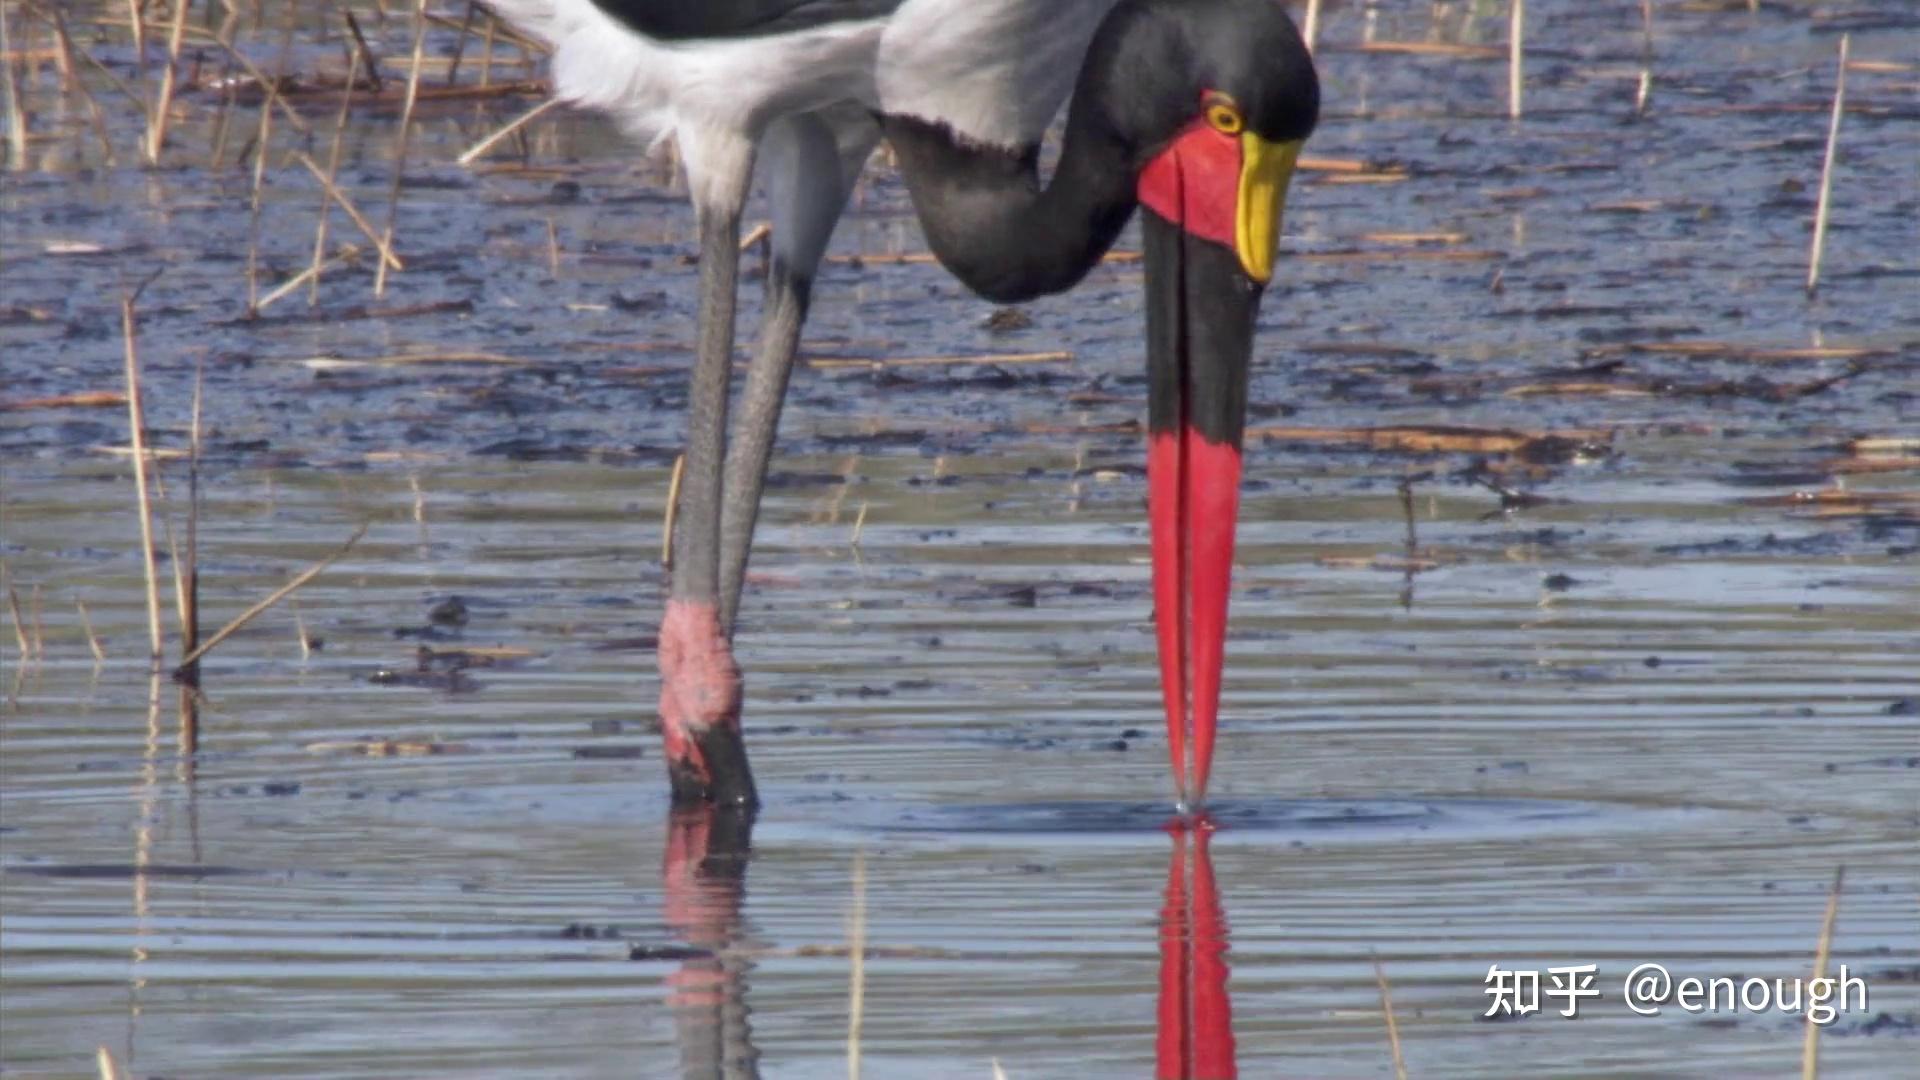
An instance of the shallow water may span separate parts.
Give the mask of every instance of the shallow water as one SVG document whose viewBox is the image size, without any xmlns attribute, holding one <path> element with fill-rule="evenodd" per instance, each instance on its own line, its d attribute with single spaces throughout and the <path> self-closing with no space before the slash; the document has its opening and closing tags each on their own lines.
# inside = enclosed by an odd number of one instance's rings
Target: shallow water
<svg viewBox="0 0 1920 1080">
<path fill-rule="evenodd" d="M 39 589 L 45 656 L 23 665 L 9 650 L 0 718 L 0 986 L 5 988 L 1 1066 L 16 1076 L 72 1075 L 104 1044 L 140 1075 L 841 1075 L 847 1068 L 850 912 L 857 878 L 866 960 L 859 1041 L 867 1076 L 1140 1075 L 1166 1037 L 1162 959 L 1203 970 L 1212 909 L 1224 923 L 1232 1038 L 1241 1073 L 1392 1075 L 1374 963 L 1389 979 L 1409 1070 L 1418 1075 L 1746 1075 L 1797 1065 L 1803 1027 L 1784 1014 L 1631 1014 L 1620 981 L 1646 960 L 1680 975 L 1793 977 L 1809 971 L 1835 867 L 1847 867 L 1830 963 L 1865 977 L 1869 1009 L 1825 1030 L 1821 1060 L 1831 1075 L 1898 1075 L 1920 1031 L 1920 484 L 1910 458 L 1866 470 L 1848 441 L 1920 435 L 1915 70 L 1851 75 L 1821 294 L 1801 291 L 1835 49 L 1847 29 L 1855 58 L 1912 63 L 1920 21 L 1896 1 L 1755 13 L 1660 8 L 1652 102 L 1637 121 L 1638 12 L 1624 6 L 1532 16 L 1527 118 L 1504 115 L 1500 62 L 1359 52 L 1366 10 L 1336 7 L 1321 25 L 1328 111 L 1310 153 L 1405 165 L 1401 182 L 1297 183 L 1252 387 L 1254 424 L 1291 430 L 1428 423 L 1559 431 L 1571 437 L 1539 461 L 1463 452 L 1419 456 L 1277 430 L 1249 449 L 1209 863 L 1165 825 L 1170 814 L 1146 575 L 1137 268 L 1104 265 L 1074 294 L 1029 306 L 1030 325 L 990 330 L 989 311 L 933 266 L 834 260 L 818 286 L 806 353 L 817 359 L 1070 351 L 1070 360 L 798 373 L 742 615 L 749 734 L 767 804 L 746 861 L 728 821 L 669 821 L 651 709 L 660 520 L 677 445 L 695 275 L 690 214 L 655 170 L 589 119 L 548 123 L 531 160 L 547 171 L 470 174 L 450 159 L 528 102 L 439 108 L 416 133 L 399 220 L 407 269 L 378 303 L 420 314 L 351 318 L 374 300 L 364 270 L 331 273 L 315 313 L 293 298 L 244 323 L 246 169 L 206 167 L 207 122 L 182 126 L 178 160 L 150 172 L 102 166 L 83 132 L 10 176 L 3 195 L 5 402 L 120 386 L 119 290 L 163 269 L 141 296 L 147 410 L 157 445 L 184 446 L 196 363 L 206 374 L 205 511 L 199 541 L 203 602 L 214 625 L 336 547 L 363 520 L 360 546 L 298 594 L 298 616 L 325 648 L 303 657 L 285 605 L 222 646 L 207 663 L 198 752 L 177 752 L 177 689 L 150 686 L 128 440 L 122 409 L 36 408 L 0 412 L 6 576 L 29 621 Z M 1602 996 L 1580 1013 L 1484 1023 L 1486 968 L 1597 963 Z M 922 250 L 902 190 L 877 166 L 836 238 L 836 256 Z M 276 170 L 262 234 L 269 286 L 308 257 L 318 193 L 299 166 Z M 395 125 L 377 112 L 350 126 L 343 178 L 363 206 L 381 208 Z M 1450 8 L 1378 15 L 1373 37 L 1499 42 L 1505 21 Z M 416 650 L 512 646 L 526 655 L 415 678 Z M 1503 511 L 1474 476 L 1486 456 L 1500 483 L 1547 501 Z M 1464 238 L 1409 250 L 1368 234 L 1458 231 Z M 95 665 L 73 601 L 84 599 L 109 661 Z M 391 362 L 387 357 L 484 351 L 504 361 Z M 1419 572 L 1404 573 L 1409 475 Z M 1570 372 L 1608 392 L 1537 392 Z M 1792 499 L 1835 486 L 1868 500 Z"/>
</svg>

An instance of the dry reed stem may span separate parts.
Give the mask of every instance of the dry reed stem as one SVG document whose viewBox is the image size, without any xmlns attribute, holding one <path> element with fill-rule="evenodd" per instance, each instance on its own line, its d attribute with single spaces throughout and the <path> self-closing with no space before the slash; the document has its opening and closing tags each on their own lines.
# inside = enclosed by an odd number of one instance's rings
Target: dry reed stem
<svg viewBox="0 0 1920 1080">
<path fill-rule="evenodd" d="M 1361 43 L 1358 51 L 1371 53 L 1443 56 L 1464 59 L 1487 60 L 1499 58 L 1504 53 L 1499 47 L 1441 42 L 1376 40 Z"/>
<path fill-rule="evenodd" d="M 850 547 L 857 551 L 860 546 L 860 541 L 868 511 L 868 502 L 864 499 L 859 507 L 850 540 Z"/>
<path fill-rule="evenodd" d="M 95 631 L 91 622 L 90 615 L 83 599 L 76 599 L 76 604 L 82 628 L 91 652 L 97 664 L 106 662 L 106 655 L 102 643 Z"/>
<path fill-rule="evenodd" d="M 99 1045 L 96 1052 L 96 1062 L 100 1080 L 123 1080 L 124 1075 L 111 1051 L 104 1045 Z"/>
<path fill-rule="evenodd" d="M 371 58 L 364 49 L 352 55 L 334 131 L 329 147 L 326 171 L 327 180 L 331 183 L 337 178 L 345 131 L 357 76 L 363 54 Z M 325 193 L 321 202 L 316 223 L 314 251 L 308 274 L 311 283 L 309 291 L 309 307 L 317 305 L 319 284 L 326 261 L 325 253 L 330 215 L 331 193 Z M 352 24 L 352 16 L 349 11 L 348 18 L 358 37 L 357 24 Z"/>
<path fill-rule="evenodd" d="M 426 26 L 426 0 L 417 0 L 414 10 L 414 32 L 412 54 L 395 155 L 394 173 L 389 192 L 389 205 L 382 249 L 383 259 L 376 271 L 374 292 L 376 297 L 384 297 L 392 242 L 395 232 L 404 174 L 411 138 L 414 110 L 418 98 L 421 69 L 423 63 Z M 402 269 L 395 260 L 392 269 Z"/>
<path fill-rule="evenodd" d="M 1025 364 L 1067 362 L 1074 360 L 1074 353 L 1067 351 L 1046 351 L 1046 352 L 990 354 L 975 356 L 948 356 L 900 357 L 881 359 L 834 357 L 812 357 L 807 360 L 808 366 L 815 369 L 860 369 L 879 370 L 885 368 L 927 366 L 960 366 L 982 364 Z"/>
<path fill-rule="evenodd" d="M 1467 233 L 1454 231 L 1377 231 L 1360 234 L 1359 239 L 1366 242 L 1393 245 L 1419 245 L 1428 244 L 1453 245 L 1466 242 L 1469 238 Z"/>
<path fill-rule="evenodd" d="M 1831 945 L 1844 878 L 1844 864 L 1837 866 L 1828 897 L 1819 938 L 1817 944 L 1813 975 L 1814 981 L 1824 978 L 1831 951 Z M 1805 1023 L 1801 1061 L 1801 1080 L 1816 1080 L 1818 1073 L 1818 1040 L 1821 1027 L 1809 1018 Z"/>
<path fill-rule="evenodd" d="M 255 312 L 264 310 L 311 281 L 317 281 L 317 272 L 323 266 L 329 268 L 344 265 L 358 258 L 362 250 L 356 245 L 346 244 L 333 256 L 324 260 L 321 266 L 311 266 L 281 284 L 260 299 Z"/>
<path fill-rule="evenodd" d="M 550 215 L 545 221 L 545 227 L 549 267 L 551 276 L 557 278 L 560 272 L 560 250 L 557 232 L 557 225 Z"/>
<path fill-rule="evenodd" d="M 151 661 L 157 664 L 163 651 L 156 564 L 153 549 L 152 508 L 149 492 L 148 459 L 145 446 L 144 419 L 139 380 L 139 363 L 135 338 L 135 302 L 139 290 L 122 297 L 121 306 L 125 369 L 132 455 L 134 463 L 147 604 Z"/>
<path fill-rule="evenodd" d="M 13 586 L 8 585 L 8 599 L 11 612 L 17 647 L 23 665 L 32 657 L 31 643 L 26 631 L 26 622 L 23 615 L 17 591 Z"/>
<path fill-rule="evenodd" d="M 143 156 L 149 165 L 158 165 L 165 143 L 170 112 L 177 83 L 177 69 L 186 13 L 190 0 L 175 0 L 168 38 L 168 59 L 163 73 L 158 97 L 149 115 L 148 134 Z"/>
<path fill-rule="evenodd" d="M 482 44 L 482 67 L 479 84 L 483 88 L 491 86 L 491 71 L 494 58 L 495 40 L 500 28 L 500 20 L 489 12 Z"/>
<path fill-rule="evenodd" d="M 1295 168 L 1297 172 L 1352 173 L 1361 173 L 1379 170 L 1376 166 L 1362 159 L 1302 156 L 1296 160 Z"/>
<path fill-rule="evenodd" d="M 510 137 L 549 111 L 563 104 L 559 99 L 547 99 L 484 138 L 457 157 L 456 162 L 462 166 L 469 166 L 476 160 L 487 153 L 500 142 Z"/>
<path fill-rule="evenodd" d="M 1851 35 L 1843 34 L 1839 44 L 1837 73 L 1828 134 L 1821 173 L 1813 234 L 1811 242 L 1806 290 L 1810 296 L 1816 292 L 1830 207 L 1832 176 L 1844 103 L 1847 63 Z"/>
<path fill-rule="evenodd" d="M 247 311 L 250 315 L 258 312 L 258 253 L 263 185 L 271 132 L 272 108 L 262 105 L 255 139 L 249 227 L 249 241 L 247 257 Z"/>
<path fill-rule="evenodd" d="M 81 88 L 78 80 L 71 39 L 64 31 L 64 18 L 58 9 L 50 8 L 44 13 L 54 29 L 55 64 L 60 78 L 61 91 L 69 93 Z"/>
<path fill-rule="evenodd" d="M 142 9 L 142 0 L 126 0 L 130 17 L 133 42 L 133 49 L 136 57 L 144 66 L 144 58 L 145 44 L 145 30 Z"/>
<path fill-rule="evenodd" d="M 201 506 L 200 465 L 203 443 L 203 424 L 204 358 L 196 360 L 194 385 L 190 415 L 189 474 L 187 524 L 186 583 L 181 604 L 184 637 L 181 646 L 183 653 L 191 653 L 199 644 L 198 537 Z"/>
<path fill-rule="evenodd" d="M 763 221 L 757 224 L 743 236 L 739 243 L 738 250 L 743 253 L 749 251 L 756 245 L 768 240 L 772 233 L 771 223 Z"/>
<path fill-rule="evenodd" d="M 1518 120 L 1522 114 L 1524 13 L 1524 0 L 1510 0 L 1510 12 L 1508 66 L 1508 114 L 1510 119 Z"/>
<path fill-rule="evenodd" d="M 40 409 L 86 407 L 116 407 L 126 404 L 125 394 L 118 391 L 80 391 L 72 393 L 17 400 L 0 403 L 0 412 L 26 411 Z"/>
<path fill-rule="evenodd" d="M 43 589 L 41 585 L 35 583 L 30 594 L 30 636 L 33 655 L 36 660 L 44 659 Z"/>
<path fill-rule="evenodd" d="M 0 82 L 4 83 L 8 132 L 9 165 L 12 170 L 24 170 L 27 166 L 27 135 L 25 114 L 12 56 L 11 34 L 10 25 L 4 5 L 0 5 L 0 53 L 5 54 L 0 59 Z"/>
<path fill-rule="evenodd" d="M 317 562 L 234 619 L 185 656 L 176 669 L 177 673 L 188 669 L 229 637 L 280 601 L 306 584 L 353 548 L 368 530 L 370 525 L 363 523 L 337 550 Z"/>
<path fill-rule="evenodd" d="M 106 130 L 104 115 L 98 101 L 84 82 L 77 77 L 77 73 L 67 76 L 71 72 L 78 72 L 72 58 L 76 50 L 66 26 L 64 14 L 56 6 L 50 13 L 62 57 L 62 68 L 68 88 L 79 92 L 87 108 L 90 126 L 102 149 L 103 164 L 110 169 L 118 165 L 117 155 L 113 152 L 112 141 Z M 99 68 L 99 63 L 87 54 L 86 59 Z"/>
<path fill-rule="evenodd" d="M 178 623 L 184 636 L 187 627 L 186 588 L 182 556 L 171 522 L 171 516 L 167 509 L 170 499 L 165 482 L 164 470 L 158 470 L 153 474 L 154 494 L 161 509 L 158 514 L 169 558 L 169 568 Z"/>
<path fill-rule="evenodd" d="M 672 562 L 672 545 L 675 520 L 677 513 L 677 503 L 685 466 L 685 454 L 676 457 L 670 480 L 666 501 L 661 552 L 661 562 L 663 569 L 670 569 Z"/>
<path fill-rule="evenodd" d="M 303 152 L 296 152 L 294 158 L 307 169 L 321 185 L 329 198 L 343 209 L 355 225 L 377 249 L 383 266 L 392 266 L 395 270 L 404 269 L 404 264 L 390 246 L 391 229 L 390 225 L 385 238 L 367 219 L 344 191 L 340 189 L 310 156 Z"/>
<path fill-rule="evenodd" d="M 1320 0 L 1308 0 L 1302 32 L 1303 41 L 1309 53 L 1313 52 L 1316 42 L 1320 8 Z"/>
<path fill-rule="evenodd" d="M 312 651 L 309 635 L 300 609 L 296 598 L 291 604 L 294 616 L 296 632 L 303 662 L 310 659 Z"/>
<path fill-rule="evenodd" d="M 849 1012 L 847 1038 L 847 1052 L 849 1080 L 859 1080 L 861 1073 L 861 1033 L 863 1021 L 865 986 L 864 962 L 866 943 L 866 875 L 865 852 L 856 852 L 853 870 L 853 890 L 851 910 L 849 916 Z"/>
<path fill-rule="evenodd" d="M 1635 115 L 1644 115 L 1649 101 L 1652 83 L 1653 37 L 1653 23 L 1652 0 L 1640 0 L 1640 7 L 1642 23 L 1642 65 L 1635 99 Z"/>
<path fill-rule="evenodd" d="M 447 352 L 443 353 L 419 353 L 367 358 L 315 357 L 297 361 L 313 370 L 346 370 L 369 367 L 426 364 L 478 364 L 494 366 L 531 366 L 533 362 L 513 357 L 477 352 Z"/>
<path fill-rule="evenodd" d="M 1396 1080 L 1407 1080 L 1408 1074 L 1405 1063 L 1388 981 L 1379 958 L 1375 955 L 1372 962 L 1381 999 L 1381 1005 L 1385 1020 Z"/>
</svg>

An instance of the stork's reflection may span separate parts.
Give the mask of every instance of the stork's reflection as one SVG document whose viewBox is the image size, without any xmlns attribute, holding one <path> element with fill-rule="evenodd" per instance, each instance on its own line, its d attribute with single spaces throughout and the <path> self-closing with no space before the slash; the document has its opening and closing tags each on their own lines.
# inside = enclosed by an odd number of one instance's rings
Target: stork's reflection
<svg viewBox="0 0 1920 1080">
<path fill-rule="evenodd" d="M 758 1052 L 752 1043 L 749 1010 L 744 999 L 753 962 L 739 945 L 753 818 L 750 810 L 706 804 L 675 808 L 670 815 L 662 872 L 664 917 L 669 929 L 685 943 L 685 958 L 679 970 L 667 977 L 668 1003 L 673 1013 L 681 1061 L 681 1075 L 689 1080 L 758 1077 Z"/>
<path fill-rule="evenodd" d="M 1168 824 L 1172 847 L 1160 923 L 1160 977 L 1157 1025 L 1156 1076 L 1161 1080 L 1213 1080 L 1237 1076 L 1225 955 L 1227 931 L 1208 848 L 1215 826 L 1203 815 Z"/>
<path fill-rule="evenodd" d="M 662 872 L 664 919 L 681 944 L 653 955 L 679 957 L 682 966 L 666 979 L 684 1079 L 751 1078 L 760 1075 L 745 997 L 754 962 L 743 940 L 742 914 L 753 819 L 749 812 L 707 804 L 678 808 L 671 812 Z M 1237 1075 L 1227 982 L 1227 930 L 1208 846 L 1216 827 L 1203 816 L 1168 824 L 1171 850 L 1159 929 L 1160 960 L 1156 1069 L 1158 1080 L 1216 1080 Z"/>
</svg>

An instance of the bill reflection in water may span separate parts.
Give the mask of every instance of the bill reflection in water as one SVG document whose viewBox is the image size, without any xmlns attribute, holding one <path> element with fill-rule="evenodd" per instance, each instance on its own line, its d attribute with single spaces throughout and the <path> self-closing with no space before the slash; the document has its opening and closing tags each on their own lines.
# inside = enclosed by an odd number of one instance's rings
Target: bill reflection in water
<svg viewBox="0 0 1920 1080">
<path fill-rule="evenodd" d="M 1155 1075 L 1158 1080 L 1216 1080 L 1237 1075 L 1230 1000 L 1227 988 L 1227 926 L 1220 902 L 1208 846 L 1215 827 L 1204 815 L 1173 820 L 1167 827 L 1172 846 L 1159 930 L 1160 963 Z"/>
</svg>

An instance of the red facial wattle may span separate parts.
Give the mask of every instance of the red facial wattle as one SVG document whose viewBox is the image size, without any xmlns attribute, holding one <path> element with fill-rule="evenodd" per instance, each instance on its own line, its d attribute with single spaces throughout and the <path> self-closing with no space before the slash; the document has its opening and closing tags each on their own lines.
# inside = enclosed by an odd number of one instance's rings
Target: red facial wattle
<svg viewBox="0 0 1920 1080">
<path fill-rule="evenodd" d="M 1140 204 L 1192 235 L 1230 248 L 1235 248 L 1239 185 L 1244 161 L 1241 139 L 1197 119 L 1178 134 L 1171 144 L 1150 160 L 1138 177 L 1137 192 Z"/>
</svg>

